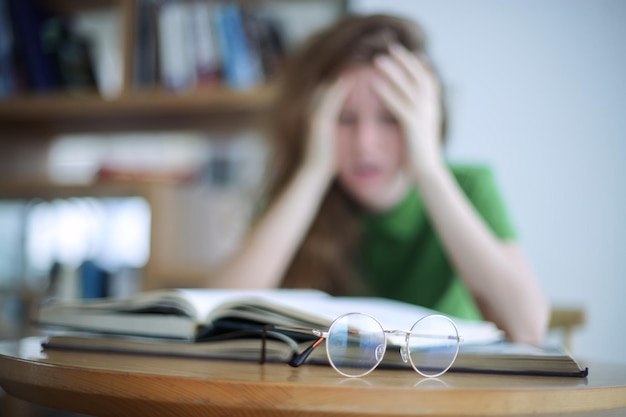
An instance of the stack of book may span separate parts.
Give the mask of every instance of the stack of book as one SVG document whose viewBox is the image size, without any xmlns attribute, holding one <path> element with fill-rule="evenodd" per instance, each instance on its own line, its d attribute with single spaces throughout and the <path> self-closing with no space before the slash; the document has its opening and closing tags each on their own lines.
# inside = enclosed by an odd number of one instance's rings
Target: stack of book
<svg viewBox="0 0 626 417">
<path fill-rule="evenodd" d="M 261 349 L 260 330 L 267 324 L 282 326 L 326 330 L 333 319 L 345 313 L 360 312 L 375 316 L 386 329 L 409 329 L 413 323 L 422 317 L 437 312 L 417 306 L 387 299 L 371 297 L 334 297 L 316 290 L 288 290 L 171 289 L 147 292 L 125 299 L 108 299 L 66 303 L 51 302 L 41 308 L 37 320 L 39 325 L 50 330 L 50 335 L 43 344 L 44 349 L 70 349 L 106 352 L 237 360 L 259 360 Z M 450 371 L 586 377 L 587 373 L 571 356 L 561 349 L 508 343 L 494 323 L 453 318 L 463 339 L 459 353 Z M 286 362 L 293 353 L 294 347 L 280 339 L 270 339 L 266 349 L 267 361 Z M 382 366 L 393 368 L 407 366 L 393 350 L 400 350 L 391 338 Z M 319 349 L 307 360 L 312 363 L 327 364 L 323 349 Z M 306 340 L 295 340 L 303 346 L 311 343 Z"/>
</svg>

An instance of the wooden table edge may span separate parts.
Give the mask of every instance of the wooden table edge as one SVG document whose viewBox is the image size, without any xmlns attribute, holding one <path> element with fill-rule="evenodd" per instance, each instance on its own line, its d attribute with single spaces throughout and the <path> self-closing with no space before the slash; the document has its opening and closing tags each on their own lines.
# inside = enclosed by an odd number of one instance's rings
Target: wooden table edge
<svg viewBox="0 0 626 417">
<path fill-rule="evenodd" d="M 163 415 L 169 412 L 184 415 L 221 415 L 225 412 L 264 415 L 285 415 L 295 413 L 302 415 L 361 415 L 394 416 L 415 415 L 418 410 L 427 410 L 429 415 L 503 415 L 540 413 L 551 414 L 600 410 L 626 407 L 626 386 L 593 388 L 555 389 L 546 388 L 508 389 L 453 388 L 454 401 L 450 401 L 451 389 L 432 389 L 418 390 L 400 387 L 380 387 L 316 384 L 305 385 L 286 382 L 253 382 L 224 379 L 207 379 L 99 369 L 86 369 L 79 366 L 58 365 L 32 360 L 0 355 L 0 368 L 9 372 L 0 372 L 0 385 L 10 394 L 18 398 L 45 406 L 94 415 L 94 410 L 104 410 L 102 415 L 117 415 L 123 411 L 126 416 Z M 82 399 L 76 402 L 77 394 Z M 85 383 L 75 384 L 83 379 Z M 551 401 L 545 401 L 547 394 Z M 364 390 L 373 390 L 364 394 Z"/>
</svg>

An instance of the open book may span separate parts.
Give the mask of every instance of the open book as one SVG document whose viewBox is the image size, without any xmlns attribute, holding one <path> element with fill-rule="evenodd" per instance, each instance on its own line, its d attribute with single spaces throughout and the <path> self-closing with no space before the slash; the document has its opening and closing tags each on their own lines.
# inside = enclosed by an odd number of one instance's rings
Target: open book
<svg viewBox="0 0 626 417">
<path fill-rule="evenodd" d="M 42 326 L 66 329 L 63 333 L 53 333 L 44 344 L 44 349 L 69 349 L 219 359 L 258 360 L 260 356 L 260 328 L 266 324 L 281 326 L 327 329 L 333 319 L 347 312 L 362 312 L 376 317 L 386 329 L 409 329 L 420 317 L 437 312 L 422 307 L 381 298 L 333 297 L 317 290 L 256 290 L 174 289 L 143 293 L 130 299 L 88 301 L 70 304 L 51 304 L 41 308 L 37 321 Z M 452 318 L 464 340 L 452 370 L 462 371 L 573 376 L 586 376 L 586 371 L 581 368 L 572 357 L 557 349 L 545 349 L 522 345 L 514 345 L 504 342 L 502 333 L 493 323 Z M 279 339 L 269 339 L 266 351 L 268 361 L 287 362 L 294 350 L 301 350 L 311 342 L 298 339 L 291 344 Z M 393 367 L 408 367 L 400 358 L 399 348 L 391 339 L 382 366 Z M 324 349 L 316 349 L 309 359 L 309 363 L 327 364 Z"/>
<path fill-rule="evenodd" d="M 261 290 L 200 289 L 172 289 L 145 292 L 128 299 L 104 299 L 71 303 L 52 303 L 41 307 L 36 322 L 43 326 L 59 326 L 67 329 L 121 335 L 140 336 L 199 341 L 229 331 L 259 328 L 266 324 L 281 326 L 326 329 L 334 319 L 343 314 L 351 312 L 367 313 L 377 318 L 386 329 L 409 329 L 419 318 L 436 312 L 419 306 L 376 297 L 334 297 L 320 291 L 283 289 Z M 503 339 L 503 334 L 493 323 L 452 318 L 466 343 L 489 343 Z"/>
</svg>

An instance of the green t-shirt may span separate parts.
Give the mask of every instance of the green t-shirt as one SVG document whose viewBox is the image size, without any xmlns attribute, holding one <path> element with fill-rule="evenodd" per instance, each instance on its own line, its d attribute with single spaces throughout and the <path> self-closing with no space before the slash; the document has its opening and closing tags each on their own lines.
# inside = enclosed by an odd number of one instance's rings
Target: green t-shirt
<svg viewBox="0 0 626 417">
<path fill-rule="evenodd" d="M 481 314 L 471 294 L 463 281 L 456 273 L 429 219 L 419 193 L 413 188 L 401 203 L 386 213 L 369 216 L 364 219 L 364 229 L 361 265 L 366 283 L 376 295 L 412 303 L 434 309 L 451 316 L 472 319 L 482 319 Z M 454 165 L 450 168 L 457 182 L 477 211 L 497 237 L 503 240 L 515 239 L 515 233 L 491 171 L 487 167 Z"/>
</svg>

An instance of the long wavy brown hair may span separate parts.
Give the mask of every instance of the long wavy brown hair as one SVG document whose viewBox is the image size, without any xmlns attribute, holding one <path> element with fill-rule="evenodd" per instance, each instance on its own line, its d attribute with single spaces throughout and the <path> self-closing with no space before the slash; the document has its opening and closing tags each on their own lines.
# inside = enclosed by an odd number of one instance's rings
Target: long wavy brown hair
<svg viewBox="0 0 626 417">
<path fill-rule="evenodd" d="M 283 74 L 275 106 L 270 116 L 269 131 L 273 155 L 269 165 L 273 171 L 269 181 L 268 195 L 270 204 L 276 196 L 282 192 L 303 161 L 309 124 L 311 101 L 319 86 L 333 81 L 350 66 L 371 64 L 376 56 L 388 53 L 390 44 L 397 43 L 411 51 L 425 55 L 425 36 L 421 28 L 415 23 L 398 17 L 386 15 L 370 15 L 366 16 L 348 16 L 314 36 L 292 55 Z M 357 261 L 361 208 L 335 180 L 330 187 L 311 226 L 300 247 L 283 277 L 282 286 L 296 288 L 317 288 L 335 295 L 367 294 L 368 290 L 359 277 Z M 445 132 L 445 120 L 442 124 L 442 138 Z"/>
</svg>

